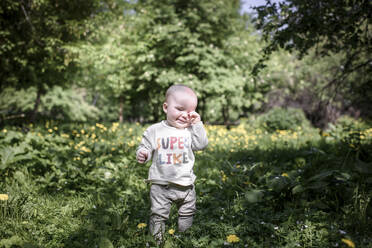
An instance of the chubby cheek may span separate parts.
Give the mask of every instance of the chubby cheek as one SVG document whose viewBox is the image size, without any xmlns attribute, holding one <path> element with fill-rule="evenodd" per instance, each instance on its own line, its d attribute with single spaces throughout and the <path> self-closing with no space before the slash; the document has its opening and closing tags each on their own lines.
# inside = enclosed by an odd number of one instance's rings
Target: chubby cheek
<svg viewBox="0 0 372 248">
<path fill-rule="evenodd" d="M 175 110 L 171 112 L 173 113 L 172 114 L 173 118 L 180 118 L 182 116 L 182 112 Z"/>
<path fill-rule="evenodd" d="M 173 119 L 177 119 L 179 115 L 177 112 L 178 111 L 171 110 L 169 112 L 168 110 L 167 116 L 168 118 Z"/>
</svg>

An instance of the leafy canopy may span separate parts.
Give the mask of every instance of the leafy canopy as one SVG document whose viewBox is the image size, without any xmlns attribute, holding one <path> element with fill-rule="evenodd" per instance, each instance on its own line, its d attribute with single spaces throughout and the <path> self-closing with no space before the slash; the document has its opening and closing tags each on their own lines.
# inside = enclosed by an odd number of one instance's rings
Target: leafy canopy
<svg viewBox="0 0 372 248">
<path fill-rule="evenodd" d="M 349 88 L 352 95 L 356 91 L 366 92 L 367 91 L 371 92 L 371 87 L 368 87 L 372 77 L 372 60 L 370 55 L 372 51 L 371 41 L 372 39 L 371 24 L 372 2 L 367 0 L 338 0 L 334 1 L 322 0 L 292 0 L 282 1 L 278 4 L 267 0 L 265 6 L 260 6 L 255 8 L 258 13 L 256 24 L 258 28 L 262 31 L 263 36 L 269 43 L 265 50 L 265 56 L 255 68 L 255 74 L 263 66 L 263 62 L 273 51 L 283 48 L 290 51 L 294 50 L 299 52 L 300 56 L 305 55 L 314 48 L 320 56 L 334 56 L 334 54 L 341 54 L 343 58 L 333 78 L 328 85 L 334 85 L 336 90 L 343 88 Z M 354 81 L 359 83 L 350 85 L 350 77 L 353 77 Z M 354 87 L 359 88 L 356 90 L 350 90 Z M 364 75 L 362 78 L 357 75 Z"/>
<path fill-rule="evenodd" d="M 32 86 L 36 86 L 40 89 L 45 88 L 44 85 L 52 86 L 66 84 L 68 75 L 66 71 L 74 69 L 74 65 L 72 62 L 71 54 L 63 47 L 69 43 L 84 39 L 88 32 L 87 25 L 89 21 L 99 14 L 107 12 L 112 6 L 111 1 L 87 0 L 68 1 L 66 0 L 59 1 L 49 0 L 32 0 L 18 1 L 5 0 L 0 2 L 0 40 L 2 41 L 0 47 L 0 65 L 1 69 L 0 74 L 0 79 L 2 87 L 9 86 L 26 88 Z"/>
</svg>

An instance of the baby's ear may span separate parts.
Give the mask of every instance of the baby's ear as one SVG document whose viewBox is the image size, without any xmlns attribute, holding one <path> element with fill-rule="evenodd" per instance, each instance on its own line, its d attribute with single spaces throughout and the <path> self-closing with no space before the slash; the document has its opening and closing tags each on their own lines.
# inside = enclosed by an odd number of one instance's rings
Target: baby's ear
<svg viewBox="0 0 372 248">
<path fill-rule="evenodd" d="M 166 102 L 164 102 L 163 105 L 163 110 L 166 114 L 167 112 L 167 108 L 168 106 Z"/>
</svg>

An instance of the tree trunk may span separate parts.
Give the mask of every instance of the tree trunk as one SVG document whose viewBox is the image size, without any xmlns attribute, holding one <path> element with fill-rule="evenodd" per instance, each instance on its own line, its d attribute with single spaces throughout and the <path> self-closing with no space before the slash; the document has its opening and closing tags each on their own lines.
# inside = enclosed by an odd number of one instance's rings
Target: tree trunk
<svg viewBox="0 0 372 248">
<path fill-rule="evenodd" d="M 31 123 L 35 122 L 37 113 L 40 103 L 40 101 L 42 93 L 42 89 L 40 88 L 38 88 L 37 91 L 37 96 L 35 100 L 33 112 L 32 110 L 30 117 L 30 121 Z"/>
<path fill-rule="evenodd" d="M 95 106 L 96 106 L 96 104 L 98 100 L 100 95 L 98 94 L 100 93 L 96 93 L 94 96 L 94 98 L 92 102 L 92 105 Z"/>
<path fill-rule="evenodd" d="M 223 122 L 226 127 L 229 123 L 229 111 L 228 106 L 222 106 L 222 110 Z"/>
<path fill-rule="evenodd" d="M 119 122 L 122 123 L 123 123 L 123 111 L 124 103 L 123 103 L 124 101 L 122 96 L 120 96 L 119 99 Z"/>
<path fill-rule="evenodd" d="M 200 103 L 199 106 L 199 113 L 202 118 L 202 119 L 205 123 L 206 122 L 205 119 L 203 120 L 203 116 L 204 118 L 208 118 L 205 116 L 206 102 L 206 101 L 204 97 L 201 97 L 199 103 Z"/>
</svg>

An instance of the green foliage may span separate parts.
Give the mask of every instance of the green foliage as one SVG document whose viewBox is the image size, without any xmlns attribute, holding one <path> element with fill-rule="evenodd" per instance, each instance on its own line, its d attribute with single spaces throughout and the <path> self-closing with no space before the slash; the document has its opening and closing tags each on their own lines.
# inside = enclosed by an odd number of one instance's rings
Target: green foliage
<svg viewBox="0 0 372 248">
<path fill-rule="evenodd" d="M 59 85 L 49 89 L 45 95 L 41 97 L 39 110 L 38 114 L 46 118 L 52 118 L 65 121 L 93 121 L 97 119 L 98 115 L 98 109 L 95 107 L 87 103 L 85 99 L 86 91 L 85 89 L 72 88 L 66 89 L 62 89 Z M 18 119 L 22 117 L 33 110 L 37 92 L 36 87 L 31 87 L 26 89 L 18 90 L 14 88 L 7 88 L 0 93 L 0 97 L 1 109 L 0 107 L 2 121 L 6 122 L 7 120 Z"/>
<path fill-rule="evenodd" d="M 63 44 L 73 41 L 80 40 L 85 31 L 84 26 L 85 20 L 90 18 L 92 13 L 96 13 L 99 6 L 99 1 L 76 1 L 72 3 L 68 1 L 64 1 L 57 3 L 53 1 L 27 1 L 17 2 L 5 0 L 1 2 L 0 8 L 1 16 L 1 31 L 0 36 L 3 41 L 0 51 L 2 69 L 0 75 L 2 87 L 7 86 L 27 87 L 34 86 L 41 88 L 45 85 L 51 86 L 64 84 L 66 80 L 66 76 L 65 71 L 72 68 L 68 61 L 70 55 L 67 50 L 63 49 Z"/>
<path fill-rule="evenodd" d="M 297 58 L 296 53 L 291 53 L 281 50 L 271 56 L 270 60 L 266 62 L 267 67 L 261 71 L 260 78 L 266 82 L 271 82 L 270 88 L 265 96 L 265 103 L 264 108 L 269 109 L 274 106 L 281 107 L 290 107 L 301 108 L 314 126 L 326 129 L 329 123 L 333 123 L 337 120 L 338 116 L 348 114 L 353 116 L 357 116 L 361 113 L 368 114 L 365 107 L 356 104 L 353 96 L 348 89 L 338 87 L 329 83 L 333 78 L 338 69 L 342 59 L 342 56 L 338 54 L 333 54 L 329 57 L 319 58 L 312 49 L 309 55 L 304 57 L 300 60 Z M 358 81 L 353 78 L 349 83 Z"/>
<path fill-rule="evenodd" d="M 192 228 L 183 234 L 177 232 L 177 210 L 172 209 L 165 237 L 164 247 L 218 247 L 222 246 L 279 247 L 323 247 L 342 246 L 342 239 L 348 239 L 354 242 L 356 247 L 369 247 L 371 240 L 371 232 L 368 224 L 372 215 L 371 202 L 371 151 L 372 129 L 367 125 L 358 131 L 361 136 L 358 149 L 332 131 L 320 135 L 319 130 L 310 128 L 268 133 L 252 120 L 245 124 L 229 129 L 217 126 L 206 126 L 210 144 L 205 151 L 196 153 L 195 173 L 198 177 L 196 183 L 198 209 Z M 9 200 L 0 200 L 0 247 L 22 246 L 27 247 L 140 247 L 145 246 L 156 247 L 155 241 L 148 233 L 147 228 L 138 228 L 138 224 L 147 222 L 149 215 L 148 187 L 144 181 L 148 172 L 148 165 L 139 165 L 135 160 L 135 151 L 145 127 L 134 124 L 66 124 L 50 121 L 43 124 L 27 126 L 28 134 L 15 126 L 0 130 L 0 178 L 0 194 L 8 194 Z M 240 238 L 238 243 L 229 243 L 227 237 L 233 234 Z M 175 234 L 167 233 L 171 228 L 176 230 Z"/>
<path fill-rule="evenodd" d="M 190 2 L 178 1 L 140 1 L 135 7 L 135 13 L 111 19 L 111 23 L 99 24 L 88 38 L 88 42 L 69 46 L 69 51 L 77 57 L 72 60 L 81 67 L 76 77 L 80 85 L 87 85 L 100 92 L 113 96 L 125 106 L 131 106 L 124 115 L 128 116 L 132 119 L 142 119 L 153 121 L 161 119 L 163 115 L 161 106 L 164 99 L 165 90 L 172 84 L 181 83 L 191 86 L 198 93 L 199 101 L 199 110 L 207 121 L 225 121 L 236 120 L 243 111 L 251 108 L 257 107 L 263 98 L 261 84 L 256 82 L 248 72 L 253 66 L 258 55 L 257 51 L 260 46 L 256 36 L 251 35 L 253 27 L 249 25 L 250 19 L 238 15 L 238 3 L 229 1 L 194 1 Z"/>
<path fill-rule="evenodd" d="M 369 126 L 368 122 L 360 119 L 357 120 L 349 116 L 345 115 L 346 116 L 341 116 L 334 125 L 331 126 L 334 128 L 331 128 L 332 132 L 338 132 L 335 130 L 339 129 L 341 129 L 345 132 L 351 131 L 364 130 L 368 128 Z"/>
<path fill-rule="evenodd" d="M 295 130 L 299 127 L 304 128 L 308 128 L 310 125 L 309 121 L 306 118 L 303 111 L 300 109 L 290 108 L 286 109 L 277 107 L 270 110 L 266 113 L 259 117 L 259 123 L 265 127 L 269 132 L 274 132 L 278 130 Z"/>
<path fill-rule="evenodd" d="M 319 56 L 332 60 L 335 56 L 337 57 L 336 66 L 326 65 L 325 69 L 330 76 L 327 86 L 331 95 L 338 93 L 349 99 L 363 111 L 365 115 L 370 115 L 368 99 L 371 95 L 370 79 L 371 75 L 370 57 L 371 49 L 370 43 L 371 37 L 369 17 L 372 7 L 371 1 L 315 1 L 291 0 L 279 3 L 268 1 L 266 5 L 257 7 L 258 16 L 256 22 L 256 27 L 262 31 L 263 37 L 268 43 L 265 49 L 263 57 L 256 67 L 256 71 L 264 66 L 264 62 L 272 52 L 283 48 L 288 51 L 297 51 L 300 57 L 315 51 L 317 61 Z"/>
<path fill-rule="evenodd" d="M 299 50 L 303 55 L 312 47 L 319 45 L 318 48 L 322 53 L 326 55 L 330 52 L 336 53 L 350 51 L 356 51 L 359 55 L 369 51 L 369 47 L 368 18 L 371 8 L 371 3 L 367 1 L 341 1 L 337 2 L 321 1 L 297 1 L 291 0 L 279 4 L 274 2 L 267 1 L 268 5 L 256 7 L 258 14 L 257 26 L 264 31 L 264 36 L 267 40 L 272 35 L 270 49 L 279 47 L 283 47 L 289 50 L 294 49 Z M 351 63 L 359 59 L 353 58 L 351 53 Z"/>
<path fill-rule="evenodd" d="M 280 52 L 267 62 L 268 67 L 254 78 L 250 72 L 258 60 L 263 46 L 258 40 L 247 16 L 238 16 L 239 1 L 168 1 L 136 1 L 133 5 L 126 1 L 105 0 L 69 3 L 62 1 L 3 1 L 0 6 L 1 20 L 0 45 L 2 90 L 0 95 L 1 119 L 10 119 L 35 110 L 33 102 L 43 92 L 38 113 L 44 117 L 54 116 L 57 120 L 28 125 L 23 123 L 21 128 L 2 125 L 0 132 L 0 194 L 8 194 L 9 200 L 0 200 L 0 247 L 157 247 L 146 228 L 139 228 L 138 223 L 147 223 L 149 211 L 148 187 L 144 181 L 148 172 L 148 165 L 138 165 L 135 160 L 135 149 L 145 128 L 137 124 L 101 123 L 65 123 L 100 119 L 115 120 L 116 111 L 121 110 L 124 117 L 133 120 L 155 121 L 162 118 L 161 106 L 166 88 L 173 83 L 184 83 L 195 89 L 199 98 L 199 110 L 204 121 L 228 123 L 263 107 L 267 102 L 269 106 L 285 106 L 289 95 L 301 99 L 301 94 L 309 90 L 311 98 L 304 109 L 308 115 L 318 103 L 327 102 L 334 93 L 342 93 L 350 105 L 357 98 L 351 93 L 358 92 L 367 98 L 371 92 L 365 83 L 370 73 L 354 73 L 344 89 L 331 88 L 327 94 L 318 94 L 317 90 L 326 87 L 334 72 L 343 78 L 355 66 L 362 65 L 365 57 L 364 40 L 355 41 L 360 45 L 321 61 L 315 55 L 297 61 L 296 55 Z M 372 177 L 372 130 L 369 123 L 343 118 L 325 132 L 312 128 L 301 110 L 275 108 L 256 120 L 252 118 L 228 130 L 224 127 L 208 126 L 209 147 L 204 151 L 196 153 L 195 171 L 198 177 L 196 183 L 198 209 L 192 228 L 185 233 L 177 233 L 177 211 L 172 210 L 167 229 L 176 229 L 176 235 L 166 232 L 164 247 L 220 247 L 224 246 L 275 247 L 327 247 L 342 246 L 342 239 L 354 240 L 356 247 L 370 247 L 372 234 L 369 225 L 372 215 L 371 199 Z M 329 13 L 323 21 L 331 20 L 334 12 L 336 20 L 351 23 L 341 27 L 329 25 L 337 38 L 339 28 L 355 27 L 354 21 L 364 17 L 360 7 L 367 2 L 355 3 L 355 9 L 361 16 L 349 16 L 342 20 L 336 16 L 346 11 L 342 4 L 321 1 Z M 294 47 L 305 52 L 315 40 L 305 38 L 323 31 L 308 29 L 314 27 L 311 20 L 303 35 L 301 28 L 292 39 Z M 312 7 L 302 16 L 308 18 L 316 4 L 303 1 L 287 1 L 283 6 L 285 21 L 308 5 Z M 352 46 L 356 43 L 343 44 L 344 39 L 328 40 L 319 39 L 323 44 Z M 278 24 L 273 14 L 266 24 L 268 29 Z M 350 56 L 357 59 L 343 68 L 339 66 Z M 230 244 L 227 235 L 237 235 L 239 242 Z M 277 101 L 271 102 L 267 91 L 280 96 Z M 73 81 L 80 87 L 59 87 Z M 275 31 L 288 31 L 292 22 Z M 345 97 L 352 83 L 356 84 L 355 90 Z M 345 51 L 342 47 L 332 47 L 332 52 Z M 296 2 L 296 8 L 288 9 L 284 6 Z M 274 14 L 278 10 L 269 6 L 268 13 Z M 24 89 L 6 87 L 11 84 Z M 337 106 L 344 98 L 337 98 Z M 359 39 L 358 31 L 353 37 Z"/>
<path fill-rule="evenodd" d="M 66 87 L 71 85 L 78 67 L 74 60 L 76 55 L 68 49 L 70 44 L 85 40 L 97 22 L 112 15 L 122 15 L 123 7 L 127 6 L 127 1 L 104 0 L 74 1 L 48 1 L 23 1 L 17 2 L 6 0 L 0 3 L 0 23 L 1 27 L 0 38 L 2 42 L 0 49 L 0 65 L 2 69 L 0 73 L 1 90 L 7 87 L 22 88 L 26 89 L 32 87 L 37 88 L 37 94 L 32 110 L 27 117 L 31 122 L 35 120 L 41 96 L 54 86 Z"/>
<path fill-rule="evenodd" d="M 169 11 L 169 20 L 166 26 L 161 22 L 157 23 L 164 14 L 160 12 L 144 12 L 155 20 L 155 29 L 152 23 L 144 28 L 146 36 L 154 40 L 149 40 L 148 50 L 143 52 L 154 57 L 147 63 L 136 67 L 146 69 L 141 74 L 150 76 L 142 78 L 146 81 L 155 80 L 159 85 L 155 90 L 153 84 L 143 86 L 149 96 L 160 96 L 152 104 L 159 106 L 163 100 L 164 91 L 172 83 L 184 83 L 194 88 L 199 95 L 199 109 L 206 121 L 218 119 L 228 122 L 232 117 L 230 112 L 235 112 L 235 119 L 243 107 L 251 106 L 250 100 L 255 99 L 247 89 L 253 85 L 250 75 L 245 75 L 245 69 L 249 66 L 249 62 L 236 64 L 243 61 L 236 51 L 243 50 L 251 51 L 256 44 L 253 37 L 248 44 L 245 34 L 246 30 L 242 20 L 240 27 L 236 6 L 230 5 L 225 1 L 211 2 L 203 2 L 188 3 L 185 7 L 181 1 L 172 6 L 164 4 L 163 11 Z M 154 73 L 147 71 L 148 64 L 156 66 Z M 164 48 L 167 52 L 166 56 L 162 56 Z M 153 36 L 147 36 L 148 32 L 153 32 Z M 216 18 L 225 15 L 224 19 Z M 229 23 L 237 23 L 235 27 Z M 161 64 L 165 68 L 158 68 Z M 151 85 L 151 89 L 146 89 Z M 168 45 L 165 49 L 164 44 Z"/>
<path fill-rule="evenodd" d="M 73 88 L 65 90 L 58 86 L 57 86 L 50 90 L 49 90 L 47 94 L 41 98 L 41 110 L 43 115 L 48 116 L 53 116 L 56 120 L 72 121 L 76 121 L 87 122 L 97 120 L 98 109 L 93 106 L 89 104 L 85 101 L 84 97 L 86 90 L 84 89 L 77 89 Z"/>
<path fill-rule="evenodd" d="M 34 102 L 36 98 L 36 92 L 34 88 L 17 90 L 11 87 L 9 87 L 4 89 L 4 90 L 0 92 L 0 120 L 2 121 L 8 119 L 19 118 L 24 116 L 24 113 L 31 112 L 34 107 Z"/>
</svg>

